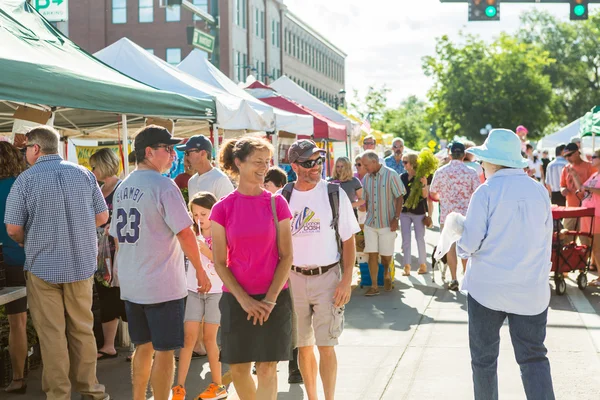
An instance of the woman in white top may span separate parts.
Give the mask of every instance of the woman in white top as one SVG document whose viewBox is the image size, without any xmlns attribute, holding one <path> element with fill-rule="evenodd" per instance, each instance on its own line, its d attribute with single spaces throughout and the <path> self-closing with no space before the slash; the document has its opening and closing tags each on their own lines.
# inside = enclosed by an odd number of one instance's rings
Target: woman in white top
<svg viewBox="0 0 600 400">
<path fill-rule="evenodd" d="M 520 367 L 523 384 L 527 398 L 550 400 L 554 397 L 549 361 L 546 356 L 547 350 L 544 345 L 550 292 L 548 281 L 551 265 L 551 248 L 553 224 L 548 193 L 542 185 L 529 177 L 523 170 L 529 163 L 521 156 L 519 139 L 511 130 L 497 129 L 491 131 L 484 145 L 466 150 L 481 159 L 488 179 L 473 194 L 464 224 L 464 231 L 457 244 L 460 257 L 469 259 L 463 287 L 468 293 L 469 336 L 473 375 L 475 399 L 498 399 L 497 364 L 500 340 L 500 329 L 507 317 L 516 359 Z"/>
</svg>

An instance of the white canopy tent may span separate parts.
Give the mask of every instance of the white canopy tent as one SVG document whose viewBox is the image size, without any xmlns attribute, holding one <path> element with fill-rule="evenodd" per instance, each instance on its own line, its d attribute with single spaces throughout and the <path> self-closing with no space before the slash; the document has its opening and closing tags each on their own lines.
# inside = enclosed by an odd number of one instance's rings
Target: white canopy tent
<svg viewBox="0 0 600 400">
<path fill-rule="evenodd" d="M 259 104 L 231 94 L 196 78 L 169 64 L 148 52 L 127 38 L 123 38 L 93 55 L 100 60 L 123 73 L 141 82 L 153 87 L 202 99 L 215 99 L 217 112 L 215 133 L 218 129 L 235 130 L 243 129 L 268 132 L 274 130 L 274 109 L 266 104 Z M 215 140 L 215 150 L 218 151 L 218 140 Z M 218 138 L 217 132 L 214 138 Z"/>
<path fill-rule="evenodd" d="M 261 106 L 266 104 L 248 93 L 242 88 L 238 86 L 210 62 L 205 53 L 199 50 L 195 49 L 176 67 L 198 79 L 235 96 L 242 98 L 252 104 L 256 104 Z M 274 108 L 275 122 L 275 133 L 273 137 L 273 144 L 277 153 L 278 149 L 278 139 L 281 132 L 287 132 L 296 135 L 304 135 L 309 136 L 313 135 L 314 131 L 313 117 L 309 115 L 301 115 Z M 275 154 L 273 159 L 278 160 L 278 154 Z"/>
<path fill-rule="evenodd" d="M 539 140 L 537 144 L 536 149 L 540 152 L 547 150 L 551 156 L 554 156 L 554 151 L 557 146 L 561 144 L 566 144 L 570 142 L 572 137 L 579 137 L 580 129 L 580 123 L 581 119 L 577 119 L 556 132 L 546 136 Z M 591 154 L 593 151 L 593 139 L 590 135 L 581 139 L 581 148 L 585 154 Z"/>
<path fill-rule="evenodd" d="M 345 125 L 347 129 L 348 145 L 348 149 L 351 149 L 350 143 L 352 138 L 358 138 L 360 135 L 360 124 L 347 117 L 309 93 L 286 76 L 282 76 L 270 84 L 269 86 L 281 94 L 289 98 L 326 117 L 335 122 Z"/>
</svg>

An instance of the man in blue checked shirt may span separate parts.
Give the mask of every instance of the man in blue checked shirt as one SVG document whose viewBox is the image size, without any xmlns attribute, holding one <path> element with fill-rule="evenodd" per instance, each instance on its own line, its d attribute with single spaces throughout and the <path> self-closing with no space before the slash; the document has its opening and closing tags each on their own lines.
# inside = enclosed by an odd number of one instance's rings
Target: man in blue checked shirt
<svg viewBox="0 0 600 400">
<path fill-rule="evenodd" d="M 392 148 L 393 154 L 388 157 L 384 158 L 385 165 L 390 168 L 397 172 L 398 175 L 401 175 L 406 172 L 406 170 L 402 161 L 404 148 L 404 140 L 398 137 L 392 140 Z"/>
<path fill-rule="evenodd" d="M 48 399 L 70 400 L 72 385 L 85 398 L 97 400 L 110 398 L 96 378 L 96 365 L 97 349 L 93 332 L 92 295 L 93 276 L 97 266 L 97 249 L 96 228 L 106 223 L 108 219 L 107 207 L 94 175 L 85 168 L 63 160 L 58 154 L 59 134 L 50 126 L 39 126 L 27 133 L 26 158 L 31 167 L 17 178 L 8 197 L 4 219 L 9 236 L 25 248 L 25 265 L 28 302 L 40 343 L 43 363 L 42 387 Z"/>
</svg>

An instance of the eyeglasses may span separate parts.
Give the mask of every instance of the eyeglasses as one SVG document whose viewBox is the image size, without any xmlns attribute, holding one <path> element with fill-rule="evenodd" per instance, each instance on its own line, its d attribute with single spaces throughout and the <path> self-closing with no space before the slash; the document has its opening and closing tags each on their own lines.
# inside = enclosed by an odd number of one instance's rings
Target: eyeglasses
<svg viewBox="0 0 600 400">
<path fill-rule="evenodd" d="M 308 169 L 312 168 L 316 165 L 322 166 L 325 161 L 325 158 L 321 157 L 318 158 L 313 160 L 309 160 L 304 162 L 296 162 L 296 164 L 306 169 Z"/>
<path fill-rule="evenodd" d="M 363 145 L 375 145 L 375 142 L 363 142 Z"/>
<path fill-rule="evenodd" d="M 600 156 L 594 155 L 590 158 L 595 159 L 600 158 Z"/>
<path fill-rule="evenodd" d="M 402 145 L 398 146 L 394 145 L 393 147 L 392 145 L 392 148 L 397 149 L 402 149 L 405 147 Z"/>
<path fill-rule="evenodd" d="M 361 167 L 363 165 L 360 163 L 355 163 L 356 168 L 357 167 Z"/>
<path fill-rule="evenodd" d="M 571 154 L 565 154 L 564 157 L 567 158 L 571 157 L 574 153 L 569 153 Z"/>
<path fill-rule="evenodd" d="M 156 149 L 161 148 L 165 149 L 168 153 L 170 153 L 174 152 L 174 145 L 158 145 L 154 147 Z"/>
<path fill-rule="evenodd" d="M 184 152 L 186 156 L 188 156 L 192 153 L 198 153 L 203 150 L 197 149 L 190 149 L 192 150 L 187 150 Z"/>
<path fill-rule="evenodd" d="M 35 144 L 27 144 L 26 147 L 27 148 L 33 147 L 38 144 L 33 143 Z"/>
<path fill-rule="evenodd" d="M 409 164 L 409 162 L 407 161 L 403 161 L 401 162 L 405 165 Z"/>
</svg>

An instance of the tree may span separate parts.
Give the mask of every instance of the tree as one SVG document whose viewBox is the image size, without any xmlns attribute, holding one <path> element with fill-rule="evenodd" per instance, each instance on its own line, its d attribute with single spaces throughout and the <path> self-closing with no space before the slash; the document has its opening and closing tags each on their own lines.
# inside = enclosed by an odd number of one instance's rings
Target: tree
<svg viewBox="0 0 600 400">
<path fill-rule="evenodd" d="M 527 126 L 532 137 L 538 136 L 552 120 L 552 104 L 554 100 L 550 78 L 543 71 L 554 62 L 547 52 L 534 45 L 523 42 L 504 34 L 490 44 L 474 36 L 461 34 L 459 44 L 455 44 L 446 36 L 439 38 L 436 45 L 436 55 L 423 58 L 424 73 L 435 81 L 427 95 L 431 105 L 426 109 L 429 122 L 436 124 L 438 135 L 451 139 L 456 135 L 465 136 L 477 142 L 481 141 L 480 130 L 488 124 L 497 127 L 513 128 L 521 124 Z"/>
<path fill-rule="evenodd" d="M 395 109 L 386 109 L 381 120 L 376 123 L 374 127 L 386 133 L 392 133 L 394 136 L 403 138 L 406 146 L 418 150 L 425 146 L 425 139 L 429 130 L 429 125 L 426 120 L 426 104 L 415 96 L 411 96 L 400 103 L 400 106 Z"/>
<path fill-rule="evenodd" d="M 582 116 L 592 108 L 600 103 L 600 55 L 598 51 L 600 44 L 600 12 L 592 13 L 588 20 L 575 22 L 561 21 L 546 12 L 537 11 L 525 14 L 521 18 L 521 27 L 517 34 L 517 38 L 523 43 L 535 44 L 547 52 L 555 62 L 545 66 L 544 73 L 549 76 L 556 96 L 556 101 L 553 105 L 553 113 L 557 122 L 564 124 L 568 123 Z"/>
<path fill-rule="evenodd" d="M 370 115 L 370 122 L 377 121 L 382 118 L 387 104 L 387 94 L 391 90 L 384 85 L 379 90 L 373 86 L 369 86 L 366 96 L 360 101 L 361 97 L 356 89 L 353 90 L 353 98 L 356 100 L 349 104 L 349 107 L 352 112 L 358 114 L 362 120 L 363 119 Z"/>
</svg>

